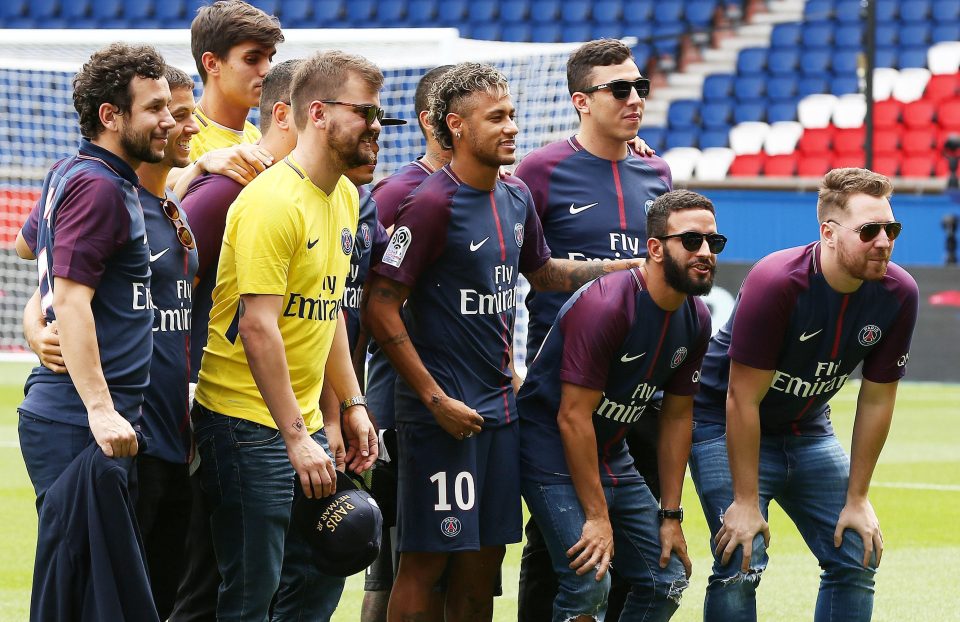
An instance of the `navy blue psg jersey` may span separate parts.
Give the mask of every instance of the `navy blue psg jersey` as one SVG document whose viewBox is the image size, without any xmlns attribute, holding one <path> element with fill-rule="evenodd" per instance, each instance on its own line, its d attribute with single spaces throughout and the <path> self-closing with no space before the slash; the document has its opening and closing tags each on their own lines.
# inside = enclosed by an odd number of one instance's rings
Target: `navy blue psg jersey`
<svg viewBox="0 0 960 622">
<path fill-rule="evenodd" d="M 521 478 L 544 483 L 571 483 L 557 419 L 560 407 L 561 383 L 568 383 L 604 392 L 593 416 L 601 481 L 605 486 L 640 480 L 624 440 L 629 427 L 643 416 L 656 392 L 661 390 L 674 395 L 693 395 L 697 390 L 701 364 L 711 333 L 710 312 L 700 298 L 690 297 L 675 311 L 663 311 L 650 297 L 639 269 L 609 273 L 585 285 L 564 304 L 539 353 L 532 363 L 517 398 L 521 422 Z"/>
<path fill-rule="evenodd" d="M 384 227 L 388 228 L 394 225 L 400 204 L 434 171 L 420 159 L 418 159 L 404 166 L 392 175 L 378 182 L 372 190 L 372 194 L 377 203 L 378 218 Z"/>
<path fill-rule="evenodd" d="M 519 272 L 534 272 L 550 258 L 528 189 L 519 180 L 497 181 L 493 191 L 478 190 L 462 182 L 448 166 L 430 176 L 400 207 L 394 231 L 381 262 L 373 271 L 412 288 L 402 314 L 408 333 L 424 365 L 447 395 L 464 402 L 482 415 L 488 427 L 517 420 L 511 382 L 510 364 Z M 396 421 L 435 422 L 431 414 L 404 381 L 397 380 Z"/>
<path fill-rule="evenodd" d="M 882 384 L 903 378 L 918 310 L 918 288 L 912 276 L 895 264 L 889 263 L 886 275 L 879 281 L 865 281 L 853 294 L 836 293 L 827 282 L 820 268 L 820 242 L 773 253 L 759 261 L 745 279 L 729 322 L 712 338 L 702 370 L 702 389 L 695 402 L 695 421 L 724 424 L 730 358 L 754 369 L 775 370 L 771 385 L 760 405 L 760 424 L 764 434 L 830 435 L 828 400 L 841 389 L 861 360 L 863 378 Z"/>
<path fill-rule="evenodd" d="M 359 332 L 359 308 L 364 284 L 368 274 L 372 255 L 381 256 L 388 240 L 385 230 L 378 220 L 376 203 L 369 191 L 365 187 L 359 188 L 360 199 L 359 218 L 351 256 L 350 271 L 346 281 L 342 308 L 344 313 L 351 353 L 356 346 Z"/>
<path fill-rule="evenodd" d="M 668 164 L 658 156 L 643 158 L 630 150 L 627 157 L 620 161 L 610 161 L 591 154 L 572 137 L 533 151 L 522 160 L 515 173 L 531 190 L 547 242 L 554 257 L 578 260 L 607 260 L 646 257 L 646 211 L 656 198 L 672 189 L 672 180 Z M 526 299 L 529 317 L 527 360 L 532 360 L 561 307 L 569 296 L 561 292 L 531 292 Z"/>
<path fill-rule="evenodd" d="M 163 211 L 161 199 L 142 189 L 140 193 L 150 250 L 151 290 L 154 311 L 153 334 L 153 353 L 150 369 L 150 381 L 144 395 L 142 427 L 148 440 L 146 454 L 169 462 L 184 463 L 188 459 L 191 441 L 189 419 L 188 386 L 190 375 L 189 355 L 192 312 L 192 288 L 198 265 L 197 251 L 184 248 L 179 241 L 173 224 Z M 175 195 L 168 193 L 165 199 L 176 203 Z"/>
<path fill-rule="evenodd" d="M 42 309 L 48 323 L 56 319 L 53 298 L 54 278 L 61 277 L 92 288 L 95 292 L 91 304 L 102 369 L 116 410 L 130 421 L 138 419 L 148 378 L 152 351 L 153 310 L 151 301 L 149 251 L 143 215 L 137 192 L 138 178 L 130 166 L 112 153 L 86 140 L 82 140 L 78 155 L 61 160 L 46 176 L 33 221 L 37 223 L 34 236 L 27 230 L 26 240 L 36 253 Z M 34 369 L 26 381 L 22 410 L 54 421 L 87 426 L 86 410 L 68 374 L 55 374 L 43 366 Z"/>
</svg>

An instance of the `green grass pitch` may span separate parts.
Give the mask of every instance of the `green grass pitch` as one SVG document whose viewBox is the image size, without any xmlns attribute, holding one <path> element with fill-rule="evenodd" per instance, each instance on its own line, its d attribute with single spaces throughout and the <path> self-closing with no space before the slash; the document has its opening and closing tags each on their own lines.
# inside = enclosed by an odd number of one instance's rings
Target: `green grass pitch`
<svg viewBox="0 0 960 622">
<path fill-rule="evenodd" d="M 878 578 L 874 621 L 920 620 L 936 622 L 960 619 L 960 591 L 957 587 L 960 570 L 960 385 L 905 383 L 901 386 L 893 428 L 873 480 L 871 499 L 880 517 L 886 547 Z M 0 366 L 0 500 L 0 622 L 27 620 L 36 524 L 33 495 L 17 444 L 16 411 L 27 366 L 4 364 Z M 771 514 L 770 564 L 761 583 L 758 601 L 759 619 L 786 622 L 811 620 L 817 590 L 819 569 L 791 523 L 775 506 Z M 708 534 L 690 479 L 683 494 L 686 510 L 685 532 L 694 566 L 694 575 L 675 619 L 682 622 L 700 620 L 703 594 L 709 570 Z M 495 620 L 505 622 L 515 620 L 520 544 L 509 547 L 504 567 L 504 596 L 496 600 Z M 833 419 L 842 440 L 848 447 L 858 385 L 851 383 L 833 401 Z M 349 578 L 335 621 L 358 621 L 362 592 L 362 574 Z"/>
</svg>

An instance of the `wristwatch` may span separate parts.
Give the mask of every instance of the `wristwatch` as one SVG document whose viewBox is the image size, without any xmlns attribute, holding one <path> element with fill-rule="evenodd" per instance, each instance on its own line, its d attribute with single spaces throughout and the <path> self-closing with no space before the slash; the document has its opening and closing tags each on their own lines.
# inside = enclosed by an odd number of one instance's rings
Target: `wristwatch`
<svg viewBox="0 0 960 622">
<path fill-rule="evenodd" d="M 366 409 L 367 401 L 366 396 L 358 395 L 347 399 L 340 403 L 340 411 L 341 415 L 348 409 L 352 407 L 358 405 L 363 405 Z"/>
<path fill-rule="evenodd" d="M 676 509 L 660 509 L 658 512 L 658 517 L 660 522 L 662 522 L 666 519 L 672 519 L 677 520 L 682 523 L 683 519 L 683 509 L 684 508 L 680 507 Z"/>
</svg>

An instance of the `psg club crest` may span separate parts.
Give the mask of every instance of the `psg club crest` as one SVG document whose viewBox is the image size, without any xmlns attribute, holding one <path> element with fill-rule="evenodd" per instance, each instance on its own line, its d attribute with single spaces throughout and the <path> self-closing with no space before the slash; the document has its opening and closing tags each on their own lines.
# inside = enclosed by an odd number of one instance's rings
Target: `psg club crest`
<svg viewBox="0 0 960 622">
<path fill-rule="evenodd" d="M 687 355 L 688 351 L 686 347 L 681 347 L 676 350 L 671 359 L 670 366 L 671 368 L 675 368 L 679 366 L 685 359 Z"/>
<path fill-rule="evenodd" d="M 515 236 L 515 240 L 518 246 L 518 247 L 522 247 L 524 236 L 524 227 L 523 223 L 517 223 L 514 230 Z"/>
<path fill-rule="evenodd" d="M 881 331 L 878 326 L 872 324 L 863 327 L 859 333 L 858 338 L 859 343 L 864 346 L 872 346 L 881 339 Z"/>
<path fill-rule="evenodd" d="M 353 249 L 354 240 L 352 234 L 349 229 L 345 228 L 341 232 L 341 242 L 342 250 L 345 255 L 350 255 Z"/>
<path fill-rule="evenodd" d="M 371 245 L 372 241 L 372 237 L 369 225 L 366 223 L 361 223 L 359 230 L 358 240 L 363 249 L 369 249 Z"/>
<path fill-rule="evenodd" d="M 455 517 L 445 517 L 441 523 L 441 530 L 444 535 L 451 538 L 455 537 L 461 532 L 461 522 Z"/>
</svg>

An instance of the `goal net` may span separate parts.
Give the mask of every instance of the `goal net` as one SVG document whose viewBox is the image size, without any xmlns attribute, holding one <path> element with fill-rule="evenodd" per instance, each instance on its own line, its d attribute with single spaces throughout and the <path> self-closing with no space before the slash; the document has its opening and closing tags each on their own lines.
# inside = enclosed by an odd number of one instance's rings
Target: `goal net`
<svg viewBox="0 0 960 622">
<path fill-rule="evenodd" d="M 14 250 L 15 236 L 37 197 L 45 171 L 56 161 L 75 152 L 79 138 L 77 116 L 72 104 L 71 78 L 94 50 L 117 40 L 154 45 L 169 63 L 193 75 L 200 93 L 200 83 L 190 51 L 188 30 L 6 30 L 0 42 L 0 276 L 0 356 L 26 352 L 20 326 L 23 306 L 37 286 L 34 263 L 17 259 Z M 408 125 L 388 128 L 381 132 L 378 177 L 386 176 L 422 154 L 423 141 L 414 111 L 414 93 L 419 78 L 432 67 L 466 61 L 489 62 L 504 72 L 510 84 L 521 132 L 517 139 L 519 155 L 572 133 L 578 122 L 567 93 L 565 63 L 575 44 L 545 44 L 511 43 L 459 39 L 456 29 L 338 29 L 334 30 L 285 30 L 285 42 L 279 45 L 275 62 L 307 56 L 320 49 L 339 49 L 364 55 L 382 68 L 386 78 L 380 101 L 389 114 L 408 120 Z M 520 320 L 516 336 L 518 354 L 525 352 L 525 322 Z M 254 109 L 250 118 L 255 123 L 259 115 Z M 518 315 L 526 311 L 520 304 Z"/>
</svg>

